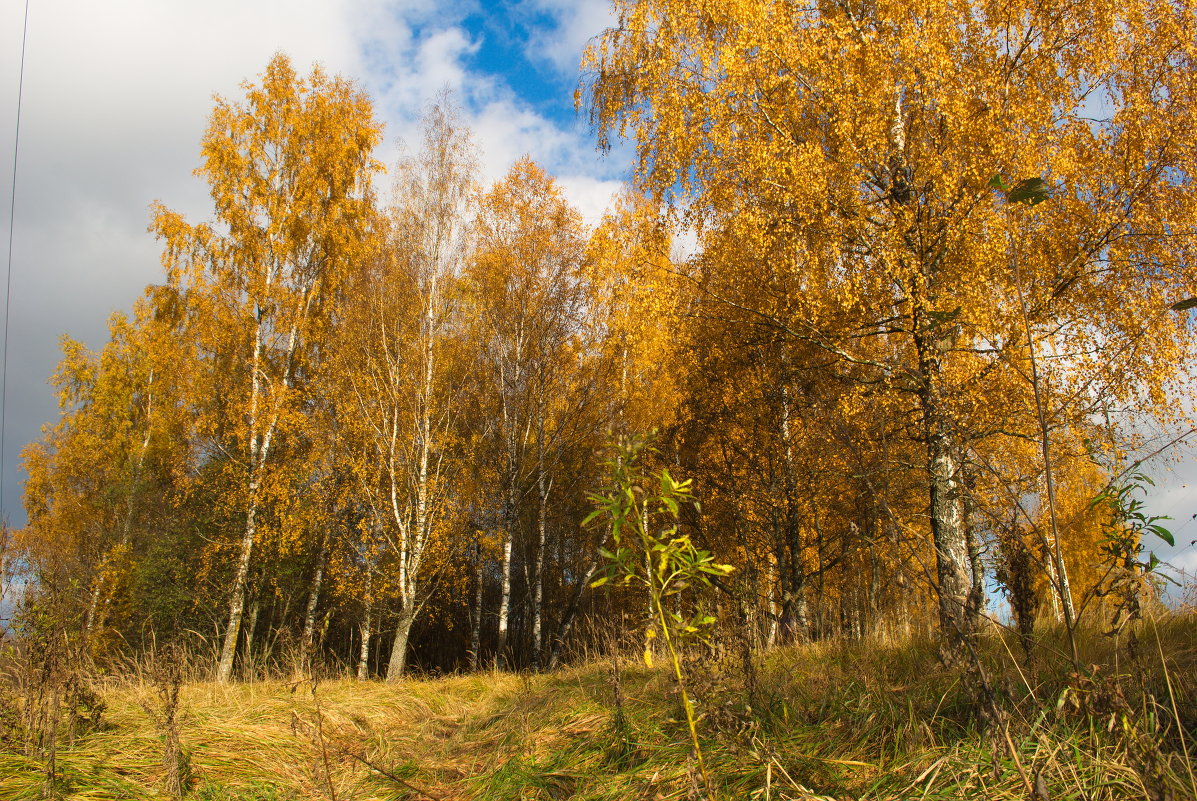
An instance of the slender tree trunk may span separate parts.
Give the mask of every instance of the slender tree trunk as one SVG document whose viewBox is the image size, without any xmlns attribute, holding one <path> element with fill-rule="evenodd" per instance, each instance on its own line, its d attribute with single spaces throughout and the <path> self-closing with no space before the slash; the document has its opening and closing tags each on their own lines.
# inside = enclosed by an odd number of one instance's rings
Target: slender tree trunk
<svg viewBox="0 0 1197 801">
<path fill-rule="evenodd" d="M 315 622 L 327 557 L 330 537 L 326 535 L 322 541 L 304 618 L 304 626 L 301 642 L 301 670 L 309 670 L 314 650 Z"/>
<path fill-rule="evenodd" d="M 797 481 L 792 432 L 792 406 L 787 365 L 789 359 L 783 354 L 783 369 L 785 373 L 781 379 L 781 407 L 780 430 L 783 445 L 785 497 L 784 538 L 788 552 L 789 578 L 783 598 L 782 625 L 782 637 L 789 641 L 805 642 L 809 637 L 809 623 L 805 588 L 806 578 L 802 555 L 801 522 L 797 493 Z"/>
<path fill-rule="evenodd" d="M 90 595 L 87 611 L 85 616 L 84 631 L 85 636 L 89 634 L 93 629 L 96 619 L 102 593 L 104 572 L 103 571 L 104 564 L 102 561 L 101 566 L 101 571 L 96 578 L 95 584 Z"/>
<path fill-rule="evenodd" d="M 425 305 L 422 323 L 423 349 L 423 372 L 418 403 L 418 451 L 415 480 L 415 517 L 411 549 L 405 555 L 404 604 L 388 669 L 387 681 L 397 681 L 403 674 L 406 667 L 409 632 L 423 604 L 419 596 L 418 582 L 424 553 L 431 536 L 432 518 L 430 463 L 432 448 L 432 413 L 434 377 L 435 373 L 434 326 L 439 300 L 437 274 L 434 268 L 425 296 Z"/>
<path fill-rule="evenodd" d="M 472 625 L 468 659 L 468 667 L 470 671 L 476 671 L 480 663 L 481 638 L 483 615 L 484 575 L 485 562 L 480 539 L 476 544 L 476 569 L 474 591 Z"/>
<path fill-rule="evenodd" d="M 967 609 L 970 626 L 973 630 L 978 630 L 982 613 L 985 607 L 984 570 L 981 545 L 973 522 L 975 515 L 975 502 L 973 496 L 973 483 L 972 476 L 966 472 L 965 514 L 966 518 L 966 541 L 971 580 Z"/>
<path fill-rule="evenodd" d="M 1042 389 L 1043 379 L 1039 372 L 1034 338 L 1026 302 L 1022 289 L 1017 252 L 1014 259 L 1014 268 L 1025 331 L 1028 341 L 1028 352 L 1031 370 L 1031 379 L 1040 433 L 1041 454 L 1043 459 L 1045 487 L 1051 534 L 1051 541 L 1048 546 L 1053 583 L 1057 604 L 1058 616 L 1062 616 L 1068 631 L 1075 663 L 1077 658 L 1073 629 L 1075 613 L 1067 571 L 1062 555 L 1058 527 L 1054 478 L 1051 453 L 1050 434 Z"/>
<path fill-rule="evenodd" d="M 254 645 L 260 613 L 261 592 L 255 592 L 251 603 L 243 653 L 243 667 L 248 673 L 252 678 L 254 667 Z"/>
<path fill-rule="evenodd" d="M 323 616 L 318 635 L 315 640 L 315 651 L 318 652 L 321 650 L 326 639 L 331 620 L 332 609 L 327 607 Z"/>
<path fill-rule="evenodd" d="M 559 666 L 563 647 L 575 622 L 582 595 L 596 572 L 599 562 L 598 554 L 596 549 L 588 562 L 581 579 L 575 586 L 552 641 L 547 669 L 551 671 Z"/>
<path fill-rule="evenodd" d="M 827 576 L 826 544 L 822 527 L 819 522 L 816 507 L 815 526 L 815 550 L 817 583 L 814 593 L 816 600 L 812 637 L 821 638 L 829 631 L 828 614 L 829 607 L 826 594 Z"/>
<path fill-rule="evenodd" d="M 261 306 L 255 306 L 255 328 L 251 370 L 251 390 L 249 420 L 249 474 L 248 481 L 249 493 L 246 518 L 230 601 L 228 621 L 217 671 L 217 681 L 227 683 L 231 678 L 244 607 L 246 586 L 256 533 L 257 491 L 260 481 L 259 409 L 261 390 L 261 369 L 264 329 L 263 311 Z"/>
<path fill-rule="evenodd" d="M 509 667 L 508 651 L 508 634 L 513 564 L 512 554 L 513 546 L 513 532 L 509 527 L 505 533 L 502 561 L 502 579 L 500 605 L 498 612 L 498 629 L 497 648 L 495 656 L 496 666 Z"/>
<path fill-rule="evenodd" d="M 868 591 L 868 604 L 867 609 L 868 613 L 867 628 L 871 633 L 875 628 L 879 620 L 879 601 L 881 580 L 879 562 L 876 551 L 875 537 L 870 536 L 868 543 L 869 566 L 870 572 Z M 873 521 L 869 521 L 868 525 L 873 526 L 877 524 Z M 871 529 L 871 533 L 875 534 L 877 529 Z"/>
<path fill-rule="evenodd" d="M 513 546 L 519 523 L 518 497 L 520 466 L 520 445 L 527 442 L 527 431 L 519 432 L 516 415 L 511 407 L 514 393 L 524 391 L 523 368 L 523 356 L 524 334 L 522 329 L 516 334 L 514 352 L 511 362 L 509 381 L 507 370 L 500 364 L 503 371 L 500 377 L 502 429 L 505 437 L 506 453 L 506 468 L 503 509 L 504 540 L 501 569 L 501 594 L 498 615 L 497 649 L 495 655 L 495 666 L 508 667 L 510 663 L 508 636 L 514 566 L 513 557 Z"/>
<path fill-rule="evenodd" d="M 538 423 L 537 442 L 538 454 L 537 477 L 538 502 L 537 517 L 537 548 L 534 567 L 532 647 L 531 662 L 533 670 L 539 671 L 541 667 L 542 655 L 543 595 L 546 536 L 546 513 L 550 484 L 547 480 L 544 453 L 544 413 L 542 407 Z"/>
<path fill-rule="evenodd" d="M 366 682 L 369 678 L 370 641 L 372 634 L 371 625 L 372 605 L 367 603 L 359 629 L 361 639 L 359 650 L 357 670 L 357 680 Z"/>
<path fill-rule="evenodd" d="M 225 633 L 220 660 L 218 665 L 217 678 L 219 682 L 226 683 L 231 680 L 235 656 L 244 610 L 246 589 L 256 531 L 256 519 L 257 507 L 256 502 L 251 502 L 248 512 L 230 600 L 229 618 Z"/>
<path fill-rule="evenodd" d="M 498 614 L 498 627 L 495 660 L 495 666 L 508 667 L 508 634 L 514 566 L 513 561 L 513 544 L 518 521 L 517 500 L 517 471 L 515 433 L 510 430 L 510 420 L 507 424 L 508 443 L 506 487 L 503 508 L 503 517 L 504 539 L 501 564 L 501 590 Z M 505 410 L 504 419 L 508 418 Z"/>
<path fill-rule="evenodd" d="M 777 599 L 777 591 L 780 583 L 776 563 L 771 562 L 768 566 L 767 574 L 768 602 L 768 624 L 765 642 L 766 648 L 772 648 L 776 643 L 778 635 L 781 612 Z"/>
<path fill-rule="evenodd" d="M 229 622 L 227 627 L 217 674 L 218 681 L 226 684 L 231 678 L 238 638 L 241 625 L 253 546 L 255 541 L 259 495 L 273 438 L 281 413 L 277 398 L 264 422 L 262 410 L 263 362 L 265 319 L 263 307 L 259 304 L 254 309 L 255 324 L 254 347 L 252 356 L 250 406 L 247 419 L 248 431 L 248 462 L 246 522 L 230 602 Z M 291 388 L 295 355 L 299 343 L 301 322 L 308 316 L 315 294 L 315 286 L 309 286 L 304 293 L 301 317 L 292 321 L 283 352 L 281 382 L 284 391 Z M 267 273 L 267 288 L 273 282 L 273 267 Z"/>
</svg>

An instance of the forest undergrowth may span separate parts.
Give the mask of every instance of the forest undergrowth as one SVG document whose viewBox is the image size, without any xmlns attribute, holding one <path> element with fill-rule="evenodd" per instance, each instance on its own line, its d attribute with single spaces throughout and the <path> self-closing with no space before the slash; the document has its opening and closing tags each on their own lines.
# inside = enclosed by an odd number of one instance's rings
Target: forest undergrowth
<svg viewBox="0 0 1197 801">
<path fill-rule="evenodd" d="M 80 683 L 89 691 L 61 695 L 54 741 L 32 750 L 33 733 L 20 730 L 31 687 L 21 685 L 12 660 L 0 718 L 0 799 L 79 798 L 310 799 L 682 799 L 703 797 L 675 679 L 665 667 L 646 668 L 640 660 L 600 658 L 578 667 L 542 674 L 493 672 L 383 684 L 332 675 L 217 685 L 168 655 Z M 1071 669 L 1060 632 L 1042 630 L 1029 668 L 1012 637 L 995 630 L 981 636 L 977 663 L 965 671 L 942 668 L 933 639 L 836 641 L 775 649 L 748 658 L 734 648 L 694 646 L 686 657 L 690 688 L 697 699 L 702 746 L 717 799 L 1180 799 L 1197 797 L 1191 762 L 1197 755 L 1197 627 L 1192 613 L 1166 616 L 1144 623 L 1137 656 L 1129 662 L 1119 644 L 1097 633 L 1080 636 L 1081 672 Z"/>
</svg>

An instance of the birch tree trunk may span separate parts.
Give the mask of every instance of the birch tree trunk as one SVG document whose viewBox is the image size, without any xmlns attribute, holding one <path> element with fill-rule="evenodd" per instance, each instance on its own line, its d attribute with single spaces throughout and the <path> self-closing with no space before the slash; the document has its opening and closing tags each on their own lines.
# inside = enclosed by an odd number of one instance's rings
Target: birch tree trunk
<svg viewBox="0 0 1197 801">
<path fill-rule="evenodd" d="M 964 476 L 966 481 L 964 507 L 966 526 L 966 543 L 971 580 L 967 606 L 970 627 L 974 630 L 978 629 L 985 605 L 984 582 L 984 569 L 981 545 L 973 522 L 975 514 L 975 501 L 973 495 L 973 478 L 970 471 Z"/>
<path fill-rule="evenodd" d="M 481 635 L 483 615 L 484 569 L 485 564 L 480 539 L 476 544 L 476 568 L 472 614 L 472 625 L 468 657 L 468 667 L 470 671 L 475 671 L 480 664 Z"/>
<path fill-rule="evenodd" d="M 228 623 L 226 627 L 216 679 L 223 684 L 231 680 L 236 649 L 240 631 L 244 609 L 246 587 L 256 531 L 256 503 L 251 505 L 248 511 L 230 601 Z"/>
<path fill-rule="evenodd" d="M 372 605 L 367 603 L 363 617 L 359 627 L 359 631 L 361 639 L 359 650 L 357 670 L 357 680 L 362 681 L 368 681 L 369 675 L 370 639 L 372 635 L 371 625 Z"/>
<path fill-rule="evenodd" d="M 229 618 L 216 678 L 221 683 L 227 683 L 231 679 L 237 644 L 241 625 L 253 548 L 255 543 L 260 490 L 272 442 L 280 416 L 277 400 L 261 430 L 262 373 L 264 326 L 263 313 L 260 306 L 256 310 L 255 342 L 252 363 L 251 395 L 249 415 L 249 469 L 246 520 L 231 596 Z M 290 389 L 293 360 L 298 343 L 299 322 L 295 321 L 290 330 L 284 355 L 282 382 L 284 390 Z M 313 295 L 309 292 L 304 304 L 305 316 Z"/>
<path fill-rule="evenodd" d="M 392 508 L 399 526 L 402 546 L 400 557 L 400 580 L 403 605 L 396 631 L 386 677 L 388 682 L 399 681 L 405 670 L 410 631 L 416 615 L 423 604 L 420 595 L 420 575 L 425 549 L 431 537 L 430 487 L 430 458 L 433 438 L 431 411 L 433 396 L 435 368 L 435 324 L 439 302 L 437 272 L 439 266 L 434 252 L 432 271 L 423 296 L 424 308 L 420 324 L 422 369 L 417 394 L 416 462 L 410 468 L 414 485 L 414 518 L 410 526 L 402 524 L 398 505 L 393 501 Z M 396 496 L 395 482 L 392 478 L 392 499 Z"/>
<path fill-rule="evenodd" d="M 538 459 L 537 472 L 538 505 L 537 514 L 537 547 L 534 566 L 532 651 L 531 662 L 533 670 L 539 671 L 541 667 L 542 653 L 543 601 L 543 583 L 546 537 L 546 513 L 550 484 L 547 480 L 544 453 L 544 409 L 541 405 L 538 423 L 537 442 Z"/>
<path fill-rule="evenodd" d="M 967 552 L 966 524 L 962 490 L 960 448 L 955 431 L 946 413 L 942 389 L 942 351 L 945 347 L 921 303 L 923 298 L 916 298 L 914 313 L 914 340 L 918 357 L 920 378 L 919 399 L 922 413 L 929 481 L 930 521 L 935 554 L 939 602 L 939 620 L 945 661 L 955 665 L 965 658 L 972 639 L 966 608 L 971 582 Z"/>
<path fill-rule="evenodd" d="M 251 390 L 249 416 L 249 457 L 248 496 L 245 523 L 230 600 L 229 613 L 217 674 L 217 681 L 224 684 L 231 680 L 244 609 L 246 589 L 256 533 L 259 493 L 265 464 L 278 415 L 275 415 L 263 433 L 260 429 L 260 409 L 262 390 L 262 364 L 264 340 L 264 313 L 260 305 L 255 310 L 255 330 L 251 369 Z"/>
<path fill-rule="evenodd" d="M 421 323 L 423 369 L 417 399 L 417 460 L 415 466 L 415 510 L 413 524 L 410 529 L 411 546 L 406 545 L 407 537 L 403 534 L 405 544 L 401 566 L 401 579 L 404 604 L 397 628 L 387 672 L 387 682 L 400 680 L 405 670 L 410 630 L 421 604 L 419 597 L 419 577 L 424 550 L 431 536 L 430 515 L 430 481 L 429 468 L 432 434 L 431 411 L 435 365 L 434 342 L 434 328 L 438 302 L 438 286 L 436 271 L 439 267 L 435 263 L 424 299 L 425 308 Z"/>
<path fill-rule="evenodd" d="M 512 580 L 512 573 L 514 566 L 512 557 L 513 543 L 513 534 L 510 523 L 505 532 L 501 570 L 502 576 L 500 604 L 498 612 L 498 630 L 495 660 L 496 666 L 505 668 L 509 666 L 508 653 L 508 633 Z"/>
<path fill-rule="evenodd" d="M 1044 476 L 1050 524 L 1051 540 L 1048 544 L 1050 568 L 1058 618 L 1062 618 L 1068 631 L 1074 662 L 1077 661 L 1075 638 L 1073 632 L 1075 613 L 1067 571 L 1062 555 L 1059 537 L 1054 479 L 1050 442 L 1050 430 L 1048 425 L 1042 384 L 1046 377 L 1040 375 L 1033 331 L 1023 290 L 1019 266 L 1019 258 L 1016 248 L 1013 259 L 1014 272 L 1027 341 L 1031 373 L 1031 380 L 1040 432 L 1040 444 L 1044 467 Z"/>
<path fill-rule="evenodd" d="M 511 385 L 507 381 L 507 370 L 503 370 L 500 377 L 501 389 L 501 408 L 506 450 L 505 496 L 503 506 L 504 539 L 501 564 L 501 586 L 495 665 L 508 668 L 508 634 L 514 566 L 513 555 L 514 540 L 519 519 L 518 506 L 519 454 L 517 423 L 512 408 L 515 391 L 521 387 L 522 369 L 522 333 L 516 337 L 515 344 Z"/>
<path fill-rule="evenodd" d="M 512 556 L 515 533 L 518 523 L 518 480 L 519 476 L 517 419 L 512 408 L 516 392 L 521 388 L 522 368 L 522 330 L 515 338 L 514 357 L 509 370 L 506 364 L 500 364 L 500 407 L 506 454 L 506 469 L 502 517 L 504 539 L 501 563 L 501 584 L 495 665 L 507 667 L 508 631 L 514 566 Z"/>
<path fill-rule="evenodd" d="M 767 570 L 768 606 L 769 617 L 768 628 L 765 640 L 766 648 L 771 648 L 775 645 L 777 640 L 781 613 L 780 607 L 777 601 L 777 592 L 780 582 L 776 563 L 770 563 Z"/>
<path fill-rule="evenodd" d="M 318 606 L 327 557 L 330 537 L 326 535 L 322 541 L 304 618 L 304 625 L 301 642 L 300 669 L 309 672 L 314 649 L 316 610 Z"/>
</svg>

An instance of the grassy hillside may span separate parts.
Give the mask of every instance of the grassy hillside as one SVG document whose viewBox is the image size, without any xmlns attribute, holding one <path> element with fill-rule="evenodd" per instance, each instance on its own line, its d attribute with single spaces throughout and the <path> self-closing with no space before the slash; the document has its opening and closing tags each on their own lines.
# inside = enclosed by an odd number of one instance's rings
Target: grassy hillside
<svg viewBox="0 0 1197 801">
<path fill-rule="evenodd" d="M 1192 617 L 1178 617 L 1143 636 L 1139 663 L 1117 664 L 1109 644 L 1096 637 L 1086 647 L 1084 673 L 1071 674 L 1045 644 L 1034 677 L 1015 667 L 1002 639 L 987 639 L 982 677 L 943 670 L 929 644 L 840 643 L 776 650 L 754 660 L 751 671 L 737 654 L 696 656 L 690 667 L 703 715 L 704 749 L 720 796 L 729 799 L 869 798 L 1180 799 L 1197 797 L 1189 759 L 1197 729 L 1197 628 Z M 681 799 L 698 795 L 675 685 L 666 672 L 633 664 L 602 662 L 548 675 L 482 674 L 388 685 L 347 680 L 183 685 L 179 692 L 177 733 L 184 758 L 177 771 L 192 799 L 220 799 Z M 56 752 L 56 793 L 78 799 L 162 798 L 168 777 L 163 688 L 145 680 L 111 680 L 98 688 L 104 704 L 98 723 L 59 728 Z M 0 799 L 42 798 L 47 763 L 24 756 L 15 736 L 0 754 Z"/>
</svg>

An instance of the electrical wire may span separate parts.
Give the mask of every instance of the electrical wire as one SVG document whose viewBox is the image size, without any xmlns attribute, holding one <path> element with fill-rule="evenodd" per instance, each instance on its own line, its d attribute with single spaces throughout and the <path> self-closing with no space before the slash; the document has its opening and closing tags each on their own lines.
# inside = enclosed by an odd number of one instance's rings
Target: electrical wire
<svg viewBox="0 0 1197 801">
<path fill-rule="evenodd" d="M 0 523 L 6 527 L 8 522 L 7 507 L 5 503 L 5 456 L 7 397 L 7 372 L 12 266 L 12 258 L 20 126 L 29 6 L 29 0 L 26 0 L 23 19 L 14 140 L 12 176 L 10 199 L 10 213 L 5 286 L 3 342 L 0 360 Z"/>
</svg>

